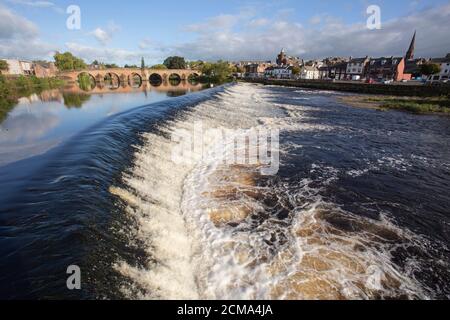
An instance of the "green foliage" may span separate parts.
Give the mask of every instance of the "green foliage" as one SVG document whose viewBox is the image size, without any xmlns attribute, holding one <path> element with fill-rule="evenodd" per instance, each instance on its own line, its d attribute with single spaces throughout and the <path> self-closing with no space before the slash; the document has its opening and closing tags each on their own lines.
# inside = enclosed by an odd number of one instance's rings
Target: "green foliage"
<svg viewBox="0 0 450 320">
<path fill-rule="evenodd" d="M 245 68 L 242 66 L 235 66 L 237 74 L 238 73 L 245 73 Z"/>
<path fill-rule="evenodd" d="M 379 103 L 382 109 L 389 109 L 402 110 L 418 114 L 435 113 L 450 113 L 450 97 L 443 96 L 441 97 L 417 98 L 373 98 L 365 99 L 369 102 L 375 102 Z"/>
<path fill-rule="evenodd" d="M 113 63 L 109 64 L 105 64 L 105 66 L 104 64 L 105 68 L 110 69 L 115 68 L 119 68 L 119 66 L 117 64 Z"/>
<path fill-rule="evenodd" d="M 300 74 L 301 70 L 300 67 L 296 66 L 295 65 L 292 69 L 292 73 L 293 75 L 297 75 Z"/>
<path fill-rule="evenodd" d="M 81 59 L 74 56 L 69 52 L 62 53 L 62 54 L 57 52 L 54 56 L 55 62 L 56 67 L 61 71 L 69 71 L 85 69 L 87 67 L 84 61 Z"/>
<path fill-rule="evenodd" d="M 163 64 L 169 69 L 185 69 L 186 67 L 186 62 L 184 58 L 183 57 L 175 56 L 171 56 L 173 57 L 168 57 L 164 62 Z"/>
<path fill-rule="evenodd" d="M 83 73 L 78 76 L 78 81 L 80 89 L 85 90 L 83 91 L 88 91 L 92 90 L 95 86 L 95 81 L 90 75 L 86 73 Z"/>
<path fill-rule="evenodd" d="M 167 65 L 161 64 L 158 64 L 151 66 L 151 69 L 162 70 L 169 69 L 165 66 Z"/>
<path fill-rule="evenodd" d="M 130 65 L 126 64 L 125 66 L 124 64 L 124 68 L 126 68 L 133 69 L 138 68 L 137 65 Z"/>
<path fill-rule="evenodd" d="M 425 63 L 427 64 L 422 64 L 420 67 L 420 71 L 423 75 L 430 76 L 436 74 L 440 72 L 440 66 L 436 64 L 432 63 Z"/>
<path fill-rule="evenodd" d="M 143 56 L 141 59 L 141 69 L 145 69 L 145 61 Z"/>
<path fill-rule="evenodd" d="M 12 110 L 17 103 L 20 97 L 28 96 L 34 93 L 41 93 L 43 90 L 61 87 L 64 83 L 60 80 L 55 78 L 48 78 L 26 77 L 22 76 L 8 79 L 0 75 L 0 122 L 2 122 L 6 117 L 10 110 Z"/>
<path fill-rule="evenodd" d="M 67 108 L 71 109 L 72 108 L 81 108 L 84 103 L 88 101 L 91 97 L 89 94 L 69 93 L 63 93 L 64 104 Z"/>
<path fill-rule="evenodd" d="M 219 83 L 218 84 L 227 82 L 227 81 L 231 80 L 233 69 L 228 62 L 224 61 L 220 61 L 213 63 L 205 62 L 202 67 L 200 71 L 204 74 L 199 79 L 203 82 Z"/>
<path fill-rule="evenodd" d="M 201 71 L 202 67 L 204 64 L 204 62 L 200 60 L 196 61 L 190 61 L 188 64 L 189 68 L 193 70 L 196 70 Z"/>
<path fill-rule="evenodd" d="M 3 71 L 7 71 L 9 68 L 8 63 L 4 60 L 0 60 L 0 70 Z"/>
</svg>

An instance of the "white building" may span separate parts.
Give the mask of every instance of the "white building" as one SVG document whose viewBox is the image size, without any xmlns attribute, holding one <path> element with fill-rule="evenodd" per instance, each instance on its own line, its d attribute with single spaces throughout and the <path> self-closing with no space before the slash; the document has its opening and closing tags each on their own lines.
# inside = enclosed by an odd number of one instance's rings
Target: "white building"
<svg viewBox="0 0 450 320">
<path fill-rule="evenodd" d="M 320 79 L 320 72 L 318 68 L 314 66 L 303 66 L 301 70 L 300 77 L 301 79 L 310 80 L 315 80 Z"/>
<path fill-rule="evenodd" d="M 347 77 L 351 79 L 352 80 L 359 80 L 365 77 L 365 73 L 367 65 L 368 64 L 370 60 L 367 56 L 363 58 L 356 58 L 350 59 L 350 60 L 347 65 L 347 69 L 346 71 Z"/>
<path fill-rule="evenodd" d="M 275 67 L 270 67 L 265 70 L 265 77 L 269 78 L 284 79 L 291 79 L 292 77 L 292 67 L 290 66 L 279 66 Z"/>
<path fill-rule="evenodd" d="M 439 74 L 430 77 L 429 81 L 442 81 L 449 80 L 450 78 L 450 53 L 444 58 L 440 58 L 432 59 L 431 62 L 440 65 L 441 70 Z"/>
<path fill-rule="evenodd" d="M 32 62 L 25 61 L 14 59 L 5 59 L 8 65 L 8 71 L 5 72 L 5 74 L 12 75 L 32 75 L 33 73 L 33 66 Z"/>
</svg>

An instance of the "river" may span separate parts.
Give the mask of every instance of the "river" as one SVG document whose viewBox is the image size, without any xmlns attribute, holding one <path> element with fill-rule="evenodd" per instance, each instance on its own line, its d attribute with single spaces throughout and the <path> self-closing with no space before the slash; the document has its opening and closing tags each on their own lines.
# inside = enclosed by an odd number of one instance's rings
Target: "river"
<svg viewBox="0 0 450 320">
<path fill-rule="evenodd" d="M 141 92 L 92 95 L 68 109 L 55 91 L 55 99 L 24 101 L 10 113 L 0 127 L 0 298 L 83 299 L 450 299 L 450 117 L 422 116 L 393 111 L 384 112 L 347 106 L 336 98 L 343 93 L 243 84 L 230 84 L 207 90 L 189 89 L 179 93 Z M 203 137 L 201 152 L 206 158 L 194 153 L 188 161 L 174 162 L 174 149 L 180 146 L 179 134 L 195 133 L 200 122 L 203 133 L 219 128 L 231 131 L 235 138 L 254 129 L 279 133 L 279 145 L 271 138 L 271 154 L 280 156 L 275 171 L 263 174 L 262 163 L 229 163 L 224 160 L 214 139 Z M 66 288 L 66 268 L 71 265 L 79 266 L 82 273 L 82 289 L 71 291 Z M 248 154 L 256 146 L 245 140 Z"/>
</svg>

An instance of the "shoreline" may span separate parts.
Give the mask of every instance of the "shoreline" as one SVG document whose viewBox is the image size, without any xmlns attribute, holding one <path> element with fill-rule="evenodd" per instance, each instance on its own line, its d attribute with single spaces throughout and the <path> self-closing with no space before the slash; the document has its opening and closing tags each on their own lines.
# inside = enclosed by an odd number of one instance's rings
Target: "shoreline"
<svg viewBox="0 0 450 320">
<path fill-rule="evenodd" d="M 315 90 L 324 90 L 346 92 L 358 94 L 383 95 L 401 97 L 433 97 L 450 96 L 450 85 L 443 84 L 434 86 L 428 85 L 416 85 L 398 84 L 400 83 L 386 85 L 384 84 L 368 84 L 360 82 L 335 82 L 320 80 L 301 80 L 265 79 L 241 79 L 242 82 L 253 83 L 265 85 L 270 85 L 290 87 L 296 87 Z"/>
<path fill-rule="evenodd" d="M 401 97 L 382 95 L 347 95 L 337 97 L 337 101 L 344 103 L 352 107 L 362 108 L 383 111 L 392 110 L 406 112 L 418 115 L 433 115 L 450 116 L 450 98 L 446 97 Z"/>
<path fill-rule="evenodd" d="M 378 84 L 372 85 L 360 83 L 351 83 L 329 82 L 317 80 L 251 80 L 245 79 L 243 82 L 267 85 L 282 86 L 296 88 L 302 88 L 312 90 L 323 90 L 349 93 L 346 95 L 337 97 L 337 101 L 341 102 L 353 107 L 372 109 L 381 111 L 394 110 L 423 115 L 450 115 L 450 85 L 435 86 L 391 85 L 384 85 Z"/>
</svg>

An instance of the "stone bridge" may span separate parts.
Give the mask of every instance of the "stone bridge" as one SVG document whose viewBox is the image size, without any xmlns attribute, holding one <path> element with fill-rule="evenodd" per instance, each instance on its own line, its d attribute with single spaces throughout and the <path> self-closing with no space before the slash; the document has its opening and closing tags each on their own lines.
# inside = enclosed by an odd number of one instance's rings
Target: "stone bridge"
<svg viewBox="0 0 450 320">
<path fill-rule="evenodd" d="M 59 77 L 67 81 L 76 82 L 80 74 L 86 74 L 98 84 L 104 83 L 105 81 L 109 81 L 117 85 L 119 84 L 123 85 L 127 84 L 131 85 L 134 83 L 141 83 L 148 81 L 151 83 L 166 83 L 169 81 L 176 81 L 178 82 L 188 80 L 192 77 L 199 76 L 201 73 L 199 71 L 183 69 L 157 69 L 123 68 L 111 68 L 113 69 L 93 70 L 84 70 L 65 72 L 59 73 Z"/>
</svg>

